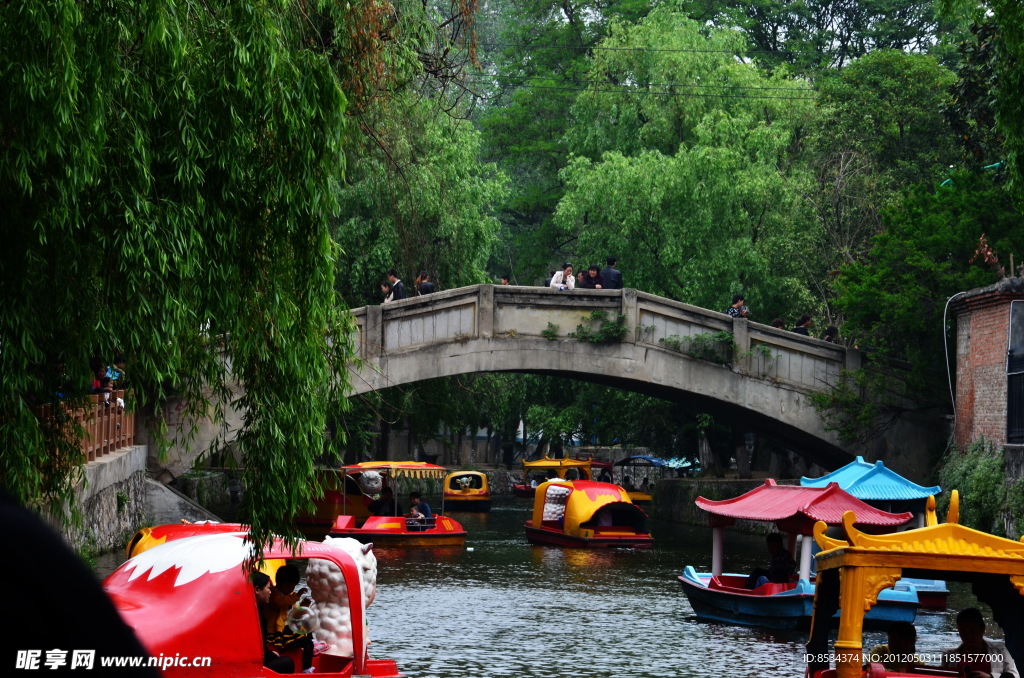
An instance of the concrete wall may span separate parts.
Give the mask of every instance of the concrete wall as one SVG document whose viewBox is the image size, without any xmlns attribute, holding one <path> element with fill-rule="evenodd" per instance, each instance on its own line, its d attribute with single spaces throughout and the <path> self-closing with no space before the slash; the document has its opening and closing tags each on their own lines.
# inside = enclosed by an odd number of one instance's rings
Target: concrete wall
<svg viewBox="0 0 1024 678">
<path fill-rule="evenodd" d="M 765 483 L 763 479 L 757 480 L 711 479 L 702 478 L 698 479 L 668 479 L 659 481 L 656 486 L 652 511 L 653 517 L 665 520 L 697 525 L 709 525 L 708 514 L 695 505 L 695 500 L 700 496 L 713 500 L 727 499 L 739 496 Z M 767 534 L 778 530 L 774 524 L 757 521 L 738 520 L 730 529 L 757 534 Z M 799 479 L 793 480 L 776 480 L 779 485 L 799 485 Z"/>
<path fill-rule="evenodd" d="M 129 536 L 146 522 L 146 469 L 147 447 L 143 445 L 136 445 L 106 455 L 86 465 L 83 479 L 75 489 L 83 521 L 82 525 L 61 528 L 65 537 L 74 548 L 101 551 L 123 549 Z"/>
</svg>

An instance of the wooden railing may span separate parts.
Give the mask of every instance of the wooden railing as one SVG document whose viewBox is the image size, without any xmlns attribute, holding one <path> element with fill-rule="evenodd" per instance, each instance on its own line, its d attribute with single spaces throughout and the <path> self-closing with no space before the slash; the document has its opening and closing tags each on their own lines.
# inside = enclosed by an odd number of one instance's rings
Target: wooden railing
<svg viewBox="0 0 1024 678">
<path fill-rule="evenodd" d="M 109 402 L 103 394 L 85 396 L 84 406 L 74 410 L 71 415 L 76 424 L 83 429 L 81 448 L 86 461 L 91 462 L 120 449 L 134 445 L 135 437 L 135 416 L 134 412 L 117 404 L 117 399 L 125 399 L 125 390 L 111 392 Z M 43 421 L 51 417 L 50 405 L 45 405 L 40 410 L 39 414 Z"/>
</svg>

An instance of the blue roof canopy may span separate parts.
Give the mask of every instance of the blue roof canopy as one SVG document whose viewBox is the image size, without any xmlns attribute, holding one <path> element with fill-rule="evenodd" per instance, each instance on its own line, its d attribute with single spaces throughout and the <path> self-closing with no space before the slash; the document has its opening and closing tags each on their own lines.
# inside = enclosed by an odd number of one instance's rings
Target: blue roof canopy
<svg viewBox="0 0 1024 678">
<path fill-rule="evenodd" d="M 801 486 L 810 487 L 825 487 L 831 482 L 835 482 L 844 490 L 861 500 L 877 500 L 901 501 L 925 499 L 929 496 L 939 494 L 941 490 L 940 486 L 925 487 L 908 480 L 885 466 L 882 461 L 871 463 L 865 461 L 862 456 L 857 456 L 855 461 L 837 470 L 818 478 L 801 477 Z"/>
<path fill-rule="evenodd" d="M 660 467 L 668 465 L 666 461 L 658 457 L 638 455 L 634 456 L 631 456 L 615 462 L 614 466 L 656 466 Z"/>
</svg>

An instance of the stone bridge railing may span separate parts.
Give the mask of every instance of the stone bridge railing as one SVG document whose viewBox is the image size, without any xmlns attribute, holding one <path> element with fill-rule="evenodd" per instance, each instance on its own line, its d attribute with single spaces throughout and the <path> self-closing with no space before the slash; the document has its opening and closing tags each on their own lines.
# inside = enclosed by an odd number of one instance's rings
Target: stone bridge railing
<svg viewBox="0 0 1024 678">
<path fill-rule="evenodd" d="M 353 311 L 359 329 L 358 356 L 370 361 L 439 344 L 472 340 L 510 338 L 543 342 L 555 337 L 563 338 L 595 310 L 623 316 L 628 329 L 621 342 L 660 351 L 676 351 L 685 357 L 728 363 L 733 372 L 772 382 L 781 386 L 805 392 L 821 391 L 838 380 L 841 370 L 861 367 L 860 351 L 645 293 L 634 289 L 557 291 L 549 288 L 481 285 L 462 288 L 377 306 L 358 308 Z"/>
</svg>

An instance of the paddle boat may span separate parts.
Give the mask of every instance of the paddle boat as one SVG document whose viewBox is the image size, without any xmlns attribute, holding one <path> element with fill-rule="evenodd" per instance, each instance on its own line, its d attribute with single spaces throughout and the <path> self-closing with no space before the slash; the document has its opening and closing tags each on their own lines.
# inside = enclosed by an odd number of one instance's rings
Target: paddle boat
<svg viewBox="0 0 1024 678">
<path fill-rule="evenodd" d="M 778 485 L 769 478 L 763 485 L 735 498 L 715 502 L 699 496 L 695 504 L 708 513 L 713 531 L 712 572 L 699 573 L 689 564 L 677 578 L 698 619 L 772 628 L 806 628 L 812 616 L 815 579 L 811 574 L 812 530 L 817 522 L 822 521 L 828 525 L 839 525 L 846 511 L 853 511 L 859 524 L 872 529 L 892 529 L 912 519 L 910 513 L 894 514 L 876 509 L 853 497 L 833 483 L 823 488 Z M 752 589 L 747 588 L 748 574 L 723 573 L 723 530 L 738 519 L 772 522 L 789 537 L 789 551 L 793 554 L 797 535 L 802 535 L 798 574 L 789 581 L 779 583 L 769 582 Z M 879 603 L 869 616 L 870 621 L 885 624 L 894 621 L 914 621 L 919 602 L 914 589 L 899 591 L 887 588 L 879 594 Z"/>
<path fill-rule="evenodd" d="M 155 546 L 184 537 L 211 534 L 221 532 L 225 533 L 244 532 L 249 528 L 239 523 L 225 523 L 214 521 L 201 521 L 197 522 L 181 521 L 183 522 L 141 528 L 136 532 L 126 546 L 125 551 L 127 557 L 131 558 Z"/>
<path fill-rule="evenodd" d="M 614 463 L 614 466 L 621 469 L 623 486 L 627 491 L 632 501 L 638 504 L 649 505 L 653 503 L 652 485 L 651 474 L 657 470 L 659 480 L 663 475 L 665 470 L 668 466 L 666 461 L 658 457 L 642 455 L 636 455 L 625 458 Z M 642 474 L 647 483 L 638 483 L 638 477 Z"/>
<path fill-rule="evenodd" d="M 354 516 L 358 522 L 364 520 L 372 515 L 369 509 L 370 500 L 369 496 L 379 492 L 381 487 L 373 477 L 347 473 L 341 468 L 322 468 L 317 471 L 319 484 L 323 488 L 319 496 L 313 499 L 313 511 L 298 514 L 293 521 L 297 529 L 309 539 L 318 541 L 328 534 L 339 515 Z M 370 483 L 365 487 L 361 486 L 361 482 Z"/>
<path fill-rule="evenodd" d="M 243 565 L 252 553 L 246 531 L 226 532 L 216 524 L 197 526 L 197 534 L 186 537 L 182 531 L 169 531 L 165 543 L 155 544 L 125 562 L 104 581 L 104 590 L 165 676 L 212 676 L 230 678 L 280 675 L 264 666 L 264 638 L 259 619 L 254 587 Z M 341 677 L 368 676 L 387 678 L 400 676 L 395 661 L 369 658 L 366 609 L 376 594 L 376 561 L 370 548 L 350 540 L 330 540 L 326 543 L 300 542 L 294 552 L 282 539 L 274 539 L 263 553 L 264 563 L 290 561 L 305 568 L 305 577 L 317 609 L 315 638 L 323 643 L 313 661 L 316 674 Z M 286 653 L 301 667 L 301 650 Z"/>
<path fill-rule="evenodd" d="M 807 487 L 825 487 L 833 481 L 850 494 L 874 507 L 887 511 L 909 511 L 914 514 L 913 527 L 924 527 L 925 506 L 927 498 L 938 494 L 942 489 L 938 486 L 925 487 L 913 482 L 890 469 L 880 460 L 873 463 L 868 462 L 858 455 L 854 461 L 832 472 L 818 478 L 801 477 L 800 485 Z M 916 589 L 922 610 L 945 610 L 949 593 L 944 581 L 913 578 L 903 578 L 896 584 L 897 589 L 912 586 Z"/>
<path fill-rule="evenodd" d="M 644 511 L 632 503 L 624 489 L 614 484 L 583 480 L 569 481 L 551 480 L 538 486 L 534 499 L 532 518 L 525 523 L 526 536 L 530 543 L 585 548 L 651 548 L 653 544 Z"/>
<path fill-rule="evenodd" d="M 545 455 L 543 458 L 531 461 L 523 461 L 524 482 L 513 485 L 513 495 L 520 497 L 534 497 L 537 486 L 530 481 L 536 481 L 537 485 L 545 481 L 540 478 L 549 480 L 553 478 L 564 480 L 592 480 L 592 459 L 552 458 Z"/>
<path fill-rule="evenodd" d="M 884 678 L 888 676 L 964 676 L 959 669 L 944 670 L 930 666 L 904 667 L 904 672 L 888 671 L 883 664 L 863 664 L 863 629 L 866 618 L 882 601 L 880 593 L 904 576 L 970 583 L 972 592 L 978 600 L 990 606 L 995 621 L 1003 629 L 1005 648 L 1019 668 L 1024 663 L 1024 544 L 959 525 L 959 493 L 953 489 L 945 524 L 938 524 L 933 496 L 927 501 L 924 527 L 895 533 L 878 535 L 867 534 L 855 527 L 859 517 L 852 512 L 845 513 L 842 520 L 843 538 L 832 538 L 826 535 L 827 524 L 820 522 L 813 527 L 814 540 L 822 550 L 816 555 L 818 578 L 812 625 L 806 648 L 807 675 L 817 678 Z M 829 639 L 834 613 L 842 608 L 837 639 L 829 652 Z M 923 664 L 936 664 L 935 658 L 927 656 Z"/>
<path fill-rule="evenodd" d="M 403 490 L 403 482 L 408 479 L 443 479 L 448 472 L 444 467 L 422 462 L 375 461 L 340 467 L 339 471 L 345 482 L 351 477 L 364 492 L 362 506 L 356 515 L 343 513 L 337 516 L 328 531 L 328 536 L 353 538 L 364 543 L 371 543 L 378 547 L 464 547 L 467 534 L 461 524 L 444 514 L 443 497 L 441 511 L 423 519 L 415 519 L 402 509 L 409 505 Z M 368 493 L 375 489 L 382 497 L 374 501 Z M 389 489 L 393 497 L 393 506 L 384 497 Z M 348 506 L 350 501 L 341 505 Z"/>
<path fill-rule="evenodd" d="M 474 471 L 457 471 L 448 474 L 444 479 L 443 500 L 448 509 L 452 511 L 483 512 L 491 511 L 491 498 L 488 479 L 485 473 Z"/>
</svg>

